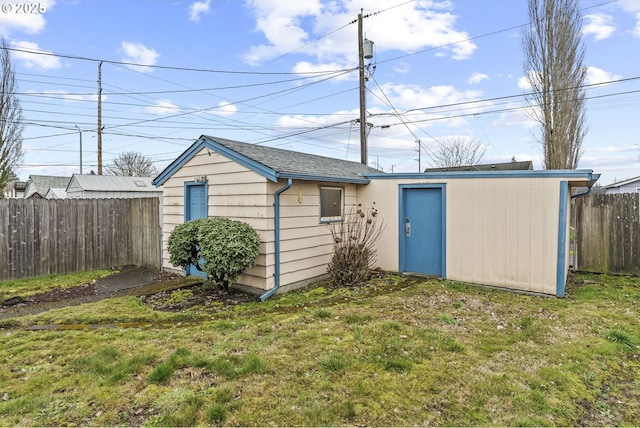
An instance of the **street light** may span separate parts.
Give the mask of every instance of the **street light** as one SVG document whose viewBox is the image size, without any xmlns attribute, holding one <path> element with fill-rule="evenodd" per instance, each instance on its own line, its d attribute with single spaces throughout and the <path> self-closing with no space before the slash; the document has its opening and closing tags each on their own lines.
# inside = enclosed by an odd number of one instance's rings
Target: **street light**
<svg viewBox="0 0 640 428">
<path fill-rule="evenodd" d="M 80 175 L 84 174 L 83 173 L 82 156 L 82 132 L 77 124 L 76 127 L 78 129 L 79 133 L 79 137 L 80 155 Z"/>
</svg>

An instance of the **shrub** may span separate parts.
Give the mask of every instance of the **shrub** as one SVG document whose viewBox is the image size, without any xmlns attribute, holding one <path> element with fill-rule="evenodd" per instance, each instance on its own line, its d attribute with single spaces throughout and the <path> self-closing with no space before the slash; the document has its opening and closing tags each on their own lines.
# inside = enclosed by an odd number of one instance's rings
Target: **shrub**
<svg viewBox="0 0 640 428">
<path fill-rule="evenodd" d="M 168 250 L 170 254 L 170 261 L 173 265 L 185 268 L 190 265 L 207 274 L 208 278 L 216 285 L 228 290 L 229 284 L 235 281 L 245 270 L 253 265 L 258 254 L 260 241 L 256 232 L 246 223 L 221 217 L 210 217 L 189 221 L 176 227 L 172 232 L 168 241 Z"/>
<path fill-rule="evenodd" d="M 373 269 L 376 258 L 376 252 L 373 246 L 380 236 L 384 228 L 382 223 L 378 223 L 378 212 L 374 205 L 367 209 L 358 204 L 350 209 L 346 215 L 344 221 L 330 223 L 329 227 L 333 240 L 333 253 L 328 266 L 329 278 L 332 284 L 340 286 L 354 286 L 365 282 L 369 279 L 371 269 Z"/>
</svg>

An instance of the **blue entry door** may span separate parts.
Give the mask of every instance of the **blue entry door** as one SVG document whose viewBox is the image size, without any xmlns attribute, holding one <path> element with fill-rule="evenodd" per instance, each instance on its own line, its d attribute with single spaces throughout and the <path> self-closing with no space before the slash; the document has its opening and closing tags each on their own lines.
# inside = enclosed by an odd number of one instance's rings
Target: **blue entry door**
<svg viewBox="0 0 640 428">
<path fill-rule="evenodd" d="M 435 187 L 401 187 L 400 232 L 400 271 L 405 272 L 422 273 L 444 277 L 445 271 L 445 238 L 444 185 L 439 185 Z"/>
<path fill-rule="evenodd" d="M 198 182 L 196 183 L 189 183 L 185 184 L 185 222 L 208 216 L 207 183 L 205 182 Z M 206 274 L 200 271 L 192 265 L 186 267 L 186 275 L 192 275 L 204 278 L 206 278 Z"/>
</svg>

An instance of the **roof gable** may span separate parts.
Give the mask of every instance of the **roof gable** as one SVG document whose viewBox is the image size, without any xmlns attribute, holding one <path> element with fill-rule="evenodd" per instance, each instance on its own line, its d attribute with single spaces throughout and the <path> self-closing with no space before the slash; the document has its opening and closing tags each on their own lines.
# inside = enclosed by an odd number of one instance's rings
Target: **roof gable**
<svg viewBox="0 0 640 428">
<path fill-rule="evenodd" d="M 277 182 L 278 178 L 288 178 L 317 181 L 325 181 L 355 183 L 367 183 L 368 179 L 362 175 L 380 172 L 375 169 L 355 162 L 275 148 L 246 143 L 204 135 L 184 152 L 152 181 L 156 186 L 161 185 L 194 156 L 204 148 L 214 151 L 250 169 L 271 181 Z"/>
<path fill-rule="evenodd" d="M 24 198 L 28 198 L 36 194 L 44 198 L 49 188 L 66 188 L 72 177 L 51 176 L 43 175 L 30 175 L 25 190 Z"/>
</svg>

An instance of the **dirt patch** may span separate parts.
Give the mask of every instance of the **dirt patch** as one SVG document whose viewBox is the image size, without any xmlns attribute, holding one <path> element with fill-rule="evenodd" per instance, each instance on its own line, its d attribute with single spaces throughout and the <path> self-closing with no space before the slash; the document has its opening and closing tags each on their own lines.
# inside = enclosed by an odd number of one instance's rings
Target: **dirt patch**
<svg viewBox="0 0 640 428">
<path fill-rule="evenodd" d="M 202 281 L 192 277 L 186 278 L 173 273 L 154 271 L 143 267 L 125 266 L 119 272 L 91 283 L 70 287 L 60 287 L 41 293 L 34 294 L 26 297 L 16 297 L 7 299 L 0 303 L 0 319 L 36 314 L 53 309 L 93 302 L 103 299 L 130 295 L 141 296 L 193 285 Z"/>
<path fill-rule="evenodd" d="M 226 291 L 219 289 L 212 285 L 200 283 L 187 287 L 183 287 L 177 290 L 166 290 L 141 296 L 142 302 L 156 310 L 160 311 L 181 312 L 195 307 L 210 308 L 214 307 L 216 308 L 233 306 L 246 303 L 254 302 L 258 299 L 256 295 L 245 293 L 235 290 Z"/>
</svg>

